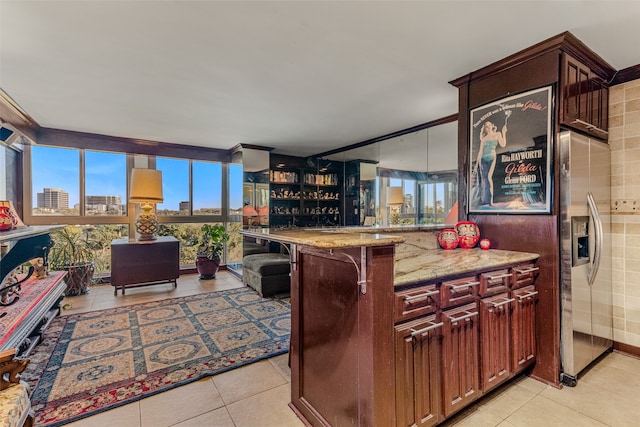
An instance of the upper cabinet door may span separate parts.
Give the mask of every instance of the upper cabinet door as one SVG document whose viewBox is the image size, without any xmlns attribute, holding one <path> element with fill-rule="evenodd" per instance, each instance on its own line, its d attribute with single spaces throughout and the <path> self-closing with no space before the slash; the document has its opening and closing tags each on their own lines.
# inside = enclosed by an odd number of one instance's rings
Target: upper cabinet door
<svg viewBox="0 0 640 427">
<path fill-rule="evenodd" d="M 567 54 L 563 54 L 561 82 L 561 108 L 560 120 L 563 125 L 579 130 L 604 141 L 608 138 L 608 86 L 605 80 L 594 73 L 584 64 Z"/>
</svg>

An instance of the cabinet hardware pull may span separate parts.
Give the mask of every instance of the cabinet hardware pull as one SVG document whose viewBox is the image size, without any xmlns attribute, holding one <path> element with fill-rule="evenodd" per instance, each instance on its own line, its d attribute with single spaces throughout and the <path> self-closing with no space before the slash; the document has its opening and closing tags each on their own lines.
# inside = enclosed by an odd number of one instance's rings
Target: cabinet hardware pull
<svg viewBox="0 0 640 427">
<path fill-rule="evenodd" d="M 500 307 L 501 306 L 512 302 L 515 301 L 515 298 L 508 298 L 510 299 L 506 299 L 506 300 L 499 303 L 491 302 L 494 308 Z"/>
<path fill-rule="evenodd" d="M 504 274 L 503 274 L 495 276 L 490 276 L 489 275 L 488 280 L 492 280 L 490 281 L 501 279 L 506 277 L 510 277 L 511 275 L 511 273 L 506 273 Z"/>
<path fill-rule="evenodd" d="M 435 290 L 437 291 L 429 291 L 421 294 L 410 296 L 405 296 L 404 298 L 405 302 L 411 302 L 415 300 L 429 298 L 431 297 L 439 294 L 439 291 Z"/>
<path fill-rule="evenodd" d="M 451 317 L 449 318 L 451 322 L 451 323 L 455 323 L 478 315 L 478 312 L 472 312 L 457 318 L 453 318 Z"/>
<path fill-rule="evenodd" d="M 528 294 L 521 295 L 517 295 L 517 297 L 520 301 L 527 298 L 534 296 L 538 294 L 538 291 L 533 291 L 531 292 L 526 293 Z"/>
<path fill-rule="evenodd" d="M 413 337 L 415 337 L 431 330 L 436 329 L 443 326 L 443 322 L 438 322 L 440 323 L 433 324 L 424 328 L 418 330 L 410 329 L 412 338 Z"/>
<path fill-rule="evenodd" d="M 470 282 L 459 285 L 451 286 L 450 287 L 451 290 L 456 291 L 463 289 L 464 289 L 479 285 L 481 283 L 478 281 L 476 282 Z"/>
<path fill-rule="evenodd" d="M 533 267 L 525 269 L 520 269 L 516 268 L 513 270 L 520 274 L 524 274 L 536 271 L 540 270 L 539 269 L 539 267 Z"/>
</svg>

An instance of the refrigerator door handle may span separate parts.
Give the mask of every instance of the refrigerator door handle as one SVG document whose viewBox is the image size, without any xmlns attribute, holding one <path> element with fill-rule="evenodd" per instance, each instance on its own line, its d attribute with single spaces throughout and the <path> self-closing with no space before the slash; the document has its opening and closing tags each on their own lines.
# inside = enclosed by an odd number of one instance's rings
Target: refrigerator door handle
<svg viewBox="0 0 640 427">
<path fill-rule="evenodd" d="M 603 235 L 601 218 L 595 201 L 591 192 L 587 192 L 587 200 L 591 214 L 594 220 L 594 234 L 595 240 L 593 261 L 588 274 L 588 284 L 591 286 L 595 280 L 600 264 L 600 260 L 602 251 L 602 243 Z"/>
</svg>

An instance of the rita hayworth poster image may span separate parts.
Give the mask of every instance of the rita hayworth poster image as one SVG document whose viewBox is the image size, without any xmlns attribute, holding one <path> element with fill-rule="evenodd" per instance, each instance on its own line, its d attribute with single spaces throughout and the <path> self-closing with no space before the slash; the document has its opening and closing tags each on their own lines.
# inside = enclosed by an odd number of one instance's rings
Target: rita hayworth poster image
<svg viewBox="0 0 640 427">
<path fill-rule="evenodd" d="M 471 110 L 470 115 L 469 204 L 469 213 L 550 213 L 550 154 L 552 99 L 552 87 L 545 87 L 507 97 Z"/>
</svg>

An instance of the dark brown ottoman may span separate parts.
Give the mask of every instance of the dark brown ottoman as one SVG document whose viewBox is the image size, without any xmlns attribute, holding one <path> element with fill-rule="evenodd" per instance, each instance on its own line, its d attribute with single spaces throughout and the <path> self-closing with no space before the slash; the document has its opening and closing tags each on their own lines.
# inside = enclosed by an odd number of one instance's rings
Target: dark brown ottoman
<svg viewBox="0 0 640 427">
<path fill-rule="evenodd" d="M 288 255 L 277 253 L 262 253 L 249 255 L 243 257 L 243 263 L 242 272 L 244 284 L 254 289 L 263 297 L 269 297 L 277 294 L 290 293 L 290 261 Z"/>
</svg>

